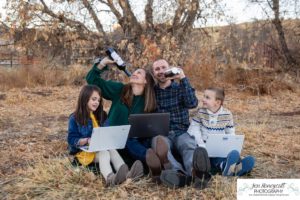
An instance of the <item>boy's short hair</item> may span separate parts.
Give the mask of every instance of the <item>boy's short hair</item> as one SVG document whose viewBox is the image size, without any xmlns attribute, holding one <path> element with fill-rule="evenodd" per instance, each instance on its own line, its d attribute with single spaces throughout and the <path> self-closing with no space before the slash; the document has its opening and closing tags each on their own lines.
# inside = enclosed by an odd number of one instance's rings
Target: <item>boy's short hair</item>
<svg viewBox="0 0 300 200">
<path fill-rule="evenodd" d="M 215 87 L 208 87 L 206 90 L 214 91 L 216 95 L 216 100 L 220 100 L 221 102 L 221 104 L 222 106 L 225 99 L 225 93 L 223 88 Z"/>
</svg>

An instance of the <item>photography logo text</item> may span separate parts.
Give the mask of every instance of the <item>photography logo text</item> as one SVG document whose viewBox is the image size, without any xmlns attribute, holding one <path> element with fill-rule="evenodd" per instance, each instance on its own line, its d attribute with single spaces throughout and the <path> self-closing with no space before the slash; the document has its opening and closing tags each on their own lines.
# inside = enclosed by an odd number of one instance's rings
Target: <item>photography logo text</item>
<svg viewBox="0 0 300 200">
<path fill-rule="evenodd" d="M 242 199 L 240 200 L 249 199 L 273 199 L 271 200 L 280 199 L 286 199 L 291 200 L 296 199 L 300 199 L 300 179 L 238 179 L 237 182 L 237 199 Z"/>
</svg>

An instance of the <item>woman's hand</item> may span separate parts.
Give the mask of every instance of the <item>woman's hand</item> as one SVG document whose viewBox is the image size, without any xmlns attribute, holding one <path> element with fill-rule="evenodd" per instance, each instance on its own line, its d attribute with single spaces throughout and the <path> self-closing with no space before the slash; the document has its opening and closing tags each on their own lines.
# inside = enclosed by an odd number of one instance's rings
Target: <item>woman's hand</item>
<svg viewBox="0 0 300 200">
<path fill-rule="evenodd" d="M 104 68 L 104 67 L 109 64 L 113 64 L 116 62 L 112 60 L 108 57 L 104 57 L 100 62 L 98 66 L 97 66 L 100 70 Z"/>
</svg>

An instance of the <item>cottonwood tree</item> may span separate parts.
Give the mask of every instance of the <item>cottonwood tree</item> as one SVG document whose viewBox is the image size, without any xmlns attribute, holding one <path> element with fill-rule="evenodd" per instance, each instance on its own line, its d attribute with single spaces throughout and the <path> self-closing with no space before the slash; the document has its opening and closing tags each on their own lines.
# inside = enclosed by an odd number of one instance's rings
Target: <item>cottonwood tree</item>
<svg viewBox="0 0 300 200">
<path fill-rule="evenodd" d="M 287 41 L 285 32 L 283 26 L 283 18 L 287 15 L 295 17 L 298 17 L 299 10 L 298 0 L 287 0 L 283 1 L 277 0 L 248 0 L 252 3 L 259 4 L 265 13 L 268 19 L 271 21 L 275 28 L 278 36 L 278 40 L 280 45 L 281 52 L 284 58 L 286 65 L 285 70 L 299 70 L 300 68 L 298 61 L 295 59 L 290 50 L 287 44 Z M 293 11 L 288 11 L 288 10 L 292 10 Z"/>
<path fill-rule="evenodd" d="M 103 49 L 109 45 L 116 46 L 127 58 L 133 64 L 139 66 L 144 66 L 151 61 L 159 57 L 163 57 L 174 63 L 183 62 L 187 51 L 186 43 L 194 27 L 195 23 L 203 19 L 207 18 L 210 14 L 215 16 L 222 15 L 219 5 L 220 1 L 210 0 L 146 0 L 142 1 L 118 0 L 7 0 L 7 9 L 9 10 L 8 19 L 11 25 L 16 30 L 24 30 L 30 28 L 38 28 L 40 27 L 53 33 L 72 32 L 75 40 L 81 40 L 92 41 L 98 49 Z M 109 28 L 114 27 L 113 33 L 106 30 L 106 25 L 110 23 Z M 137 10 L 142 10 L 138 14 Z"/>
</svg>

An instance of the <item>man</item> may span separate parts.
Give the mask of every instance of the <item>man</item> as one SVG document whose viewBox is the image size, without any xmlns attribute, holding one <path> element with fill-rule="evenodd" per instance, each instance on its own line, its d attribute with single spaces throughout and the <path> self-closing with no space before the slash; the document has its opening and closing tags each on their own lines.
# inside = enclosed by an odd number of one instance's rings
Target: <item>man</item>
<svg viewBox="0 0 300 200">
<path fill-rule="evenodd" d="M 182 69 L 179 68 L 179 74 L 172 76 L 174 77 L 165 78 L 165 71 L 170 69 L 168 62 L 162 58 L 153 63 L 152 68 L 153 76 L 157 79 L 157 84 L 155 87 L 155 91 L 157 103 L 157 112 L 170 112 L 170 130 L 169 135 L 166 139 L 169 145 L 168 159 L 173 169 L 166 169 L 161 173 L 160 178 L 163 183 L 170 187 L 182 187 L 193 182 L 194 186 L 200 188 L 207 187 L 203 180 L 207 182 L 210 178 L 209 172 L 210 168 L 209 158 L 205 149 L 196 146 L 195 139 L 186 132 L 189 126 L 189 109 L 197 107 L 198 103 L 194 88 L 191 86 Z M 177 151 L 182 160 L 184 167 L 173 157 L 171 150 Z M 194 181 L 198 178 L 198 182 Z"/>
</svg>

